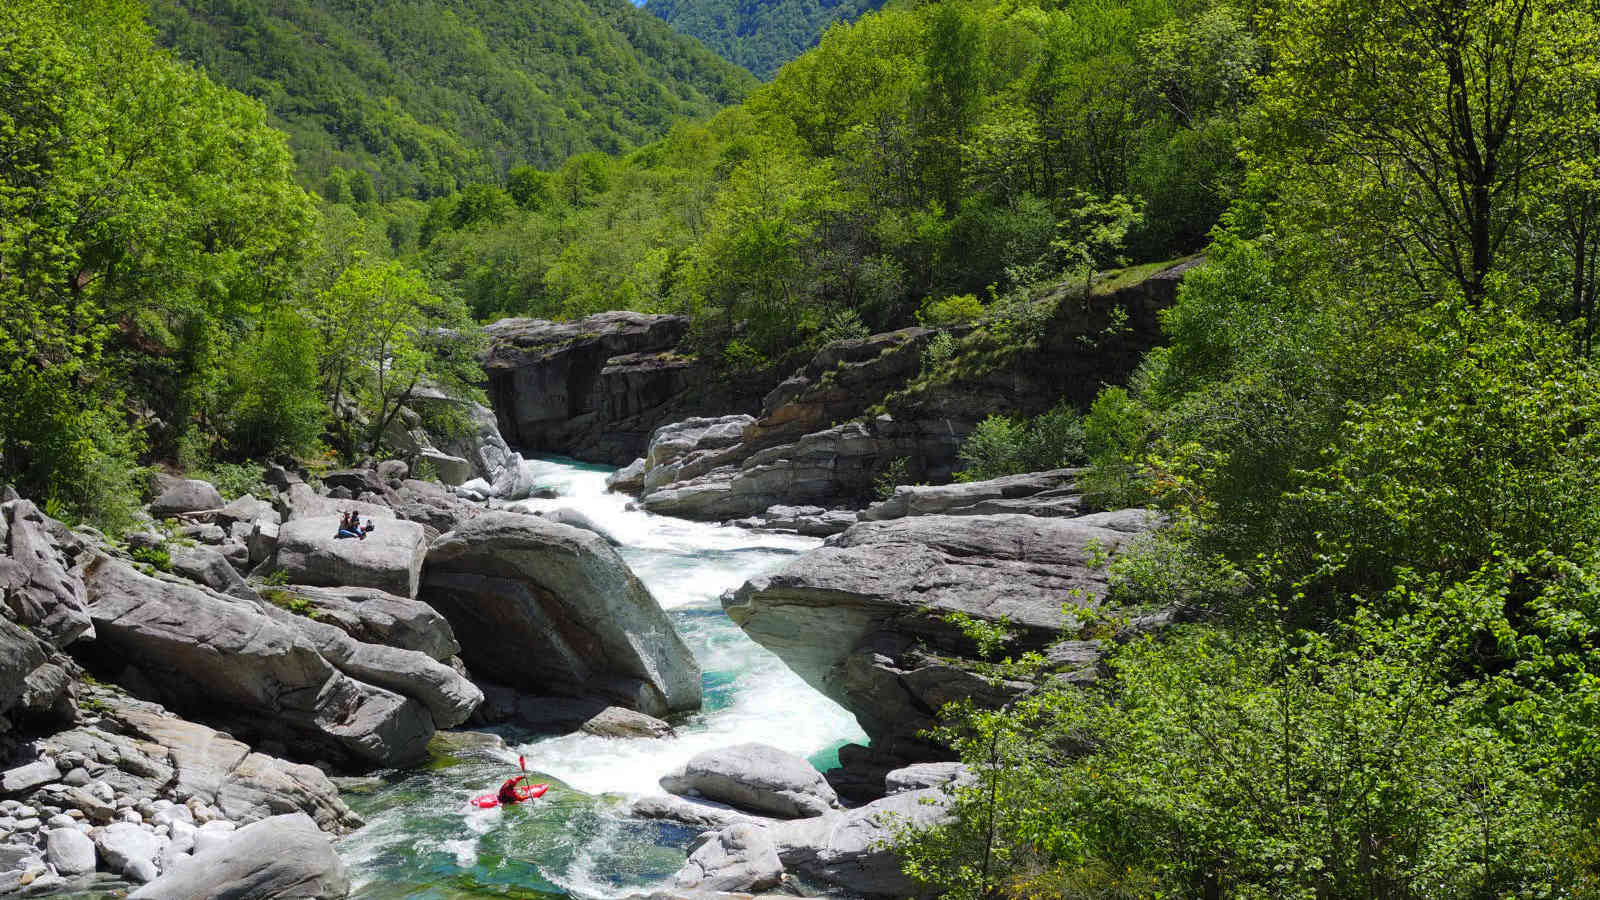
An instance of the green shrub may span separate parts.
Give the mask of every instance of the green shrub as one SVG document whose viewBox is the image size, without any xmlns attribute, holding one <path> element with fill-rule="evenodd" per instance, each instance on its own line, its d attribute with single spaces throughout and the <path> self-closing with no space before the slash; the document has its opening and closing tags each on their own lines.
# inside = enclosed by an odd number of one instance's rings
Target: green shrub
<svg viewBox="0 0 1600 900">
<path fill-rule="evenodd" d="M 1030 420 L 1022 420 L 1000 415 L 992 415 L 983 420 L 961 446 L 959 457 L 965 466 L 957 478 L 962 481 L 978 481 L 1007 475 L 1048 470 L 1081 464 L 1085 460 L 1083 419 L 1068 404 L 1064 403 Z"/>
<path fill-rule="evenodd" d="M 892 460 L 880 471 L 874 476 L 873 484 L 875 497 L 880 500 L 885 500 L 892 497 L 897 487 L 909 481 L 909 457 L 897 457 Z"/>
<path fill-rule="evenodd" d="M 932 338 L 922 351 L 920 374 L 927 375 L 937 372 L 951 360 L 954 354 L 955 341 L 949 332 L 941 331 Z"/>
<path fill-rule="evenodd" d="M 129 555 L 134 561 L 146 564 L 160 571 L 167 572 L 171 570 L 170 553 L 164 547 L 140 547 L 132 550 Z"/>
<path fill-rule="evenodd" d="M 836 312 L 829 316 L 825 324 L 817 333 L 816 341 L 818 345 L 824 345 L 838 341 L 863 339 L 869 337 L 871 332 L 854 309 L 847 308 Z"/>
<path fill-rule="evenodd" d="M 722 357 L 724 365 L 733 372 L 751 372 L 766 368 L 769 364 L 767 358 L 757 350 L 742 340 L 735 339 L 729 341 L 723 350 Z"/>
<path fill-rule="evenodd" d="M 201 479 L 212 483 L 226 500 L 233 500 L 248 493 L 261 498 L 267 495 L 268 489 L 264 480 L 265 468 L 257 463 L 231 463 L 212 461 L 189 472 L 190 477 Z"/>
<path fill-rule="evenodd" d="M 917 320 L 925 326 L 940 327 L 973 323 L 985 314 L 985 306 L 977 296 L 971 293 L 939 298 L 929 297 L 923 303 L 917 313 Z"/>
</svg>

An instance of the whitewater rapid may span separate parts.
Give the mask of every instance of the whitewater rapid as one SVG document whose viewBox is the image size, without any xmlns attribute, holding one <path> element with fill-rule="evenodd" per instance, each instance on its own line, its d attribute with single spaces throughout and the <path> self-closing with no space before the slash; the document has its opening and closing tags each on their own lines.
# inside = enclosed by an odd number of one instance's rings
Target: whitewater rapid
<svg viewBox="0 0 1600 900">
<path fill-rule="evenodd" d="M 346 797 L 370 824 L 340 844 L 356 888 L 351 896 L 380 900 L 392 898 L 545 897 L 614 897 L 649 889 L 675 872 L 695 831 L 670 824 L 637 820 L 625 813 L 628 798 L 658 791 L 659 777 L 703 750 L 752 741 L 770 744 L 811 759 L 823 769 L 834 764 L 839 745 L 866 740 L 851 714 L 804 683 L 775 656 L 752 641 L 721 611 L 720 595 L 820 544 L 816 539 L 685 521 L 627 509 L 629 498 L 606 492 L 604 482 L 611 469 L 563 460 L 528 461 L 539 486 L 556 488 L 558 499 L 521 501 L 508 508 L 524 513 L 567 506 L 581 511 L 620 541 L 619 552 L 671 617 L 703 669 L 703 709 L 673 722 L 677 736 L 661 739 L 618 739 L 579 734 L 528 740 L 508 731 L 509 749 L 498 758 L 470 754 L 448 769 L 393 773 L 372 789 Z M 511 810 L 473 811 L 465 800 L 497 786 L 518 755 L 556 783 L 544 804 Z"/>
</svg>

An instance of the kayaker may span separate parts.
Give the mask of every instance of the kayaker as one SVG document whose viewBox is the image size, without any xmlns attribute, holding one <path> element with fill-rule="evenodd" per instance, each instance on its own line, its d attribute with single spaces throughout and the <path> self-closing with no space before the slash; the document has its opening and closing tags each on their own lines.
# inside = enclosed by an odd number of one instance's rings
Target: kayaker
<svg viewBox="0 0 1600 900">
<path fill-rule="evenodd" d="M 527 778 L 526 773 L 509 779 L 499 788 L 498 798 L 500 805 L 508 805 L 518 803 L 523 799 L 518 793 L 517 788 L 519 783 Z"/>
</svg>

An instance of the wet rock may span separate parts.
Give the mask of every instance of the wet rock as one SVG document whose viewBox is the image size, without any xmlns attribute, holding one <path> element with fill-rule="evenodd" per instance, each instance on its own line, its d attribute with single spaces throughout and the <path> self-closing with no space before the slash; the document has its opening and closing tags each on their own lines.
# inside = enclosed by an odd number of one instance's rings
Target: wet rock
<svg viewBox="0 0 1600 900">
<path fill-rule="evenodd" d="M 624 467 L 617 470 L 607 477 L 606 484 L 608 491 L 636 495 L 644 488 L 645 459 L 641 457 Z"/>
<path fill-rule="evenodd" d="M 726 803 L 741 809 L 787 818 L 807 817 L 820 815 L 838 806 L 837 796 L 820 773 L 804 759 L 768 745 L 749 743 L 698 754 L 681 767 L 660 778 L 662 788 L 674 794 L 699 796 Z"/>
<path fill-rule="evenodd" d="M 766 824 L 776 820 L 770 817 L 760 816 L 738 810 L 726 804 L 700 798 L 663 794 L 645 796 L 634 800 L 630 807 L 632 814 L 642 818 L 667 820 L 698 828 L 721 828 L 740 823 Z"/>
<path fill-rule="evenodd" d="M 586 721 L 582 727 L 583 731 L 597 736 L 623 738 L 661 738 L 675 734 L 673 728 L 664 721 L 633 710 L 616 707 L 609 707 Z"/>
<path fill-rule="evenodd" d="M 361 539 L 336 537 L 340 520 L 335 516 L 295 519 L 280 527 L 275 566 L 291 582 L 313 585 L 370 587 L 405 597 L 416 597 L 421 568 L 427 551 L 423 528 L 420 524 L 391 519 L 375 523 L 376 530 Z"/>
<path fill-rule="evenodd" d="M 782 879 L 784 869 L 772 841 L 763 828 L 750 824 L 736 824 L 721 830 L 692 853 L 684 867 L 674 876 L 673 883 L 676 888 L 714 891 L 759 891 L 776 886 Z"/>
<path fill-rule="evenodd" d="M 700 667 L 659 605 L 604 539 L 593 533 L 523 515 L 490 511 L 435 541 L 429 550 L 420 598 L 446 615 L 463 647 L 463 659 L 474 672 L 524 691 L 610 697 L 620 705 L 653 715 L 698 708 L 700 701 Z"/>
<path fill-rule="evenodd" d="M 621 546 L 621 542 L 611 532 L 592 520 L 589 516 L 578 510 L 568 507 L 561 507 L 550 510 L 538 510 L 533 513 L 550 521 L 591 532 L 598 535 L 613 547 Z"/>
<path fill-rule="evenodd" d="M 303 813 L 272 817 L 245 827 L 218 843 L 198 845 L 194 856 L 178 859 L 166 875 L 131 895 L 130 900 L 308 900 L 325 900 L 347 897 L 350 887 L 347 871 L 325 835 Z"/>
</svg>

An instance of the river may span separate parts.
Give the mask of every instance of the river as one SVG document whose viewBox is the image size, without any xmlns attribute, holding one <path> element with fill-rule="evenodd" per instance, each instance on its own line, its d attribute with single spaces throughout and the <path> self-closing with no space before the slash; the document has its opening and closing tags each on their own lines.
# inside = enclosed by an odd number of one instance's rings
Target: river
<svg viewBox="0 0 1600 900">
<path fill-rule="evenodd" d="M 533 460 L 539 485 L 557 488 L 560 499 L 524 501 L 512 507 L 521 511 L 568 506 L 579 509 L 622 542 L 621 554 L 671 617 L 703 668 L 704 708 L 674 723 L 678 736 L 659 740 L 599 738 L 583 734 L 534 739 L 506 730 L 507 750 L 465 750 L 426 769 L 391 773 L 349 791 L 345 797 L 369 824 L 339 844 L 354 881 L 353 897 L 374 900 L 451 900 L 480 897 L 617 897 L 659 885 L 681 866 L 695 829 L 633 819 L 626 814 L 626 798 L 659 790 L 656 779 L 700 751 L 747 741 L 767 743 L 811 759 L 820 768 L 834 766 L 839 745 L 866 739 L 849 713 L 805 684 L 772 654 L 752 642 L 720 609 L 719 595 L 819 544 L 817 540 L 678 520 L 627 509 L 628 497 L 605 493 L 604 479 L 611 469 L 564 460 Z M 553 787 L 543 800 L 507 809 L 475 810 L 466 803 L 471 796 L 493 790 L 515 768 L 518 754 Z"/>
</svg>

